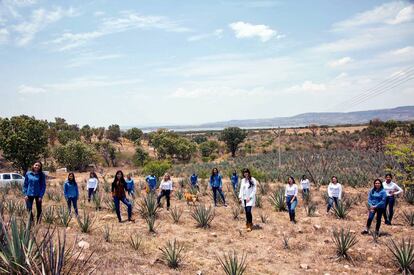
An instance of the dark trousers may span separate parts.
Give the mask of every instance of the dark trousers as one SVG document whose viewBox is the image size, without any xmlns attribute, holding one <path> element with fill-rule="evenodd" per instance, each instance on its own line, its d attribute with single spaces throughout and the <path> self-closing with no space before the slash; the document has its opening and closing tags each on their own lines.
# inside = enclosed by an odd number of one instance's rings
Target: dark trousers
<svg viewBox="0 0 414 275">
<path fill-rule="evenodd" d="M 33 206 L 33 201 L 37 202 L 36 203 L 36 207 L 37 215 L 36 222 L 39 223 L 41 218 L 42 210 L 42 202 L 38 196 L 28 196 L 28 198 L 26 201 L 26 207 L 30 214 L 31 221 L 33 221 L 33 214 L 32 210 Z"/>
<path fill-rule="evenodd" d="M 371 225 L 375 215 L 376 213 L 376 229 L 375 227 L 376 232 L 378 232 L 380 228 L 381 223 L 381 219 L 384 211 L 386 209 L 380 208 L 375 208 L 373 212 L 371 211 L 370 210 L 367 222 L 367 228 L 369 229 Z"/>
<path fill-rule="evenodd" d="M 245 206 L 246 219 L 246 223 L 248 224 L 252 224 L 253 223 L 252 212 L 252 206 Z M 244 200 L 245 205 L 247 204 L 246 200 Z"/>
<path fill-rule="evenodd" d="M 128 199 L 125 197 L 121 198 L 115 197 L 113 197 L 116 210 L 116 212 L 119 222 L 123 221 L 122 220 L 121 218 L 120 207 L 120 202 L 124 203 L 127 207 L 128 211 L 128 220 L 131 220 L 132 214 L 132 206 Z"/>
<path fill-rule="evenodd" d="M 94 188 L 88 188 L 88 202 L 92 201 L 91 200 L 92 195 L 94 197 L 95 197 L 95 193 Z"/>
<path fill-rule="evenodd" d="M 328 202 L 327 211 L 328 212 L 329 212 L 335 202 L 335 204 L 336 208 L 338 205 L 338 197 L 330 197 Z"/>
<path fill-rule="evenodd" d="M 390 224 L 392 220 L 394 214 L 394 210 L 395 198 L 394 196 L 388 196 L 386 197 L 385 208 L 383 214 L 385 222 Z M 388 208 L 388 212 L 389 214 L 387 218 L 387 206 Z"/>
<path fill-rule="evenodd" d="M 170 196 L 171 190 L 161 190 L 161 191 L 158 197 L 157 198 L 157 203 L 160 204 L 161 199 L 164 195 L 166 197 L 167 205 L 167 209 L 169 209 L 170 205 Z"/>
<path fill-rule="evenodd" d="M 310 194 L 310 192 L 309 188 L 303 188 L 302 191 L 302 197 L 303 199 Z"/>
<path fill-rule="evenodd" d="M 219 193 L 222 199 L 224 204 L 226 204 L 224 194 L 221 187 L 212 187 L 213 193 L 214 204 L 217 205 L 217 192 Z"/>
<path fill-rule="evenodd" d="M 71 208 L 72 204 L 75 211 L 76 215 L 78 215 L 77 199 L 78 198 L 67 198 L 67 202 L 69 213 L 71 213 Z"/>
</svg>

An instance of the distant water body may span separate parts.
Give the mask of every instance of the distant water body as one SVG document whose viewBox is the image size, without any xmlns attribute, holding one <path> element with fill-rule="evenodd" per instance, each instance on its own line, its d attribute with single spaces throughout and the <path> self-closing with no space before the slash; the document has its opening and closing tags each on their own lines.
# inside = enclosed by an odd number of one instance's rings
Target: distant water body
<svg viewBox="0 0 414 275">
<path fill-rule="evenodd" d="M 157 130 L 158 129 L 167 129 L 171 131 L 180 132 L 197 132 L 216 131 L 220 131 L 227 127 L 228 126 L 224 127 L 196 127 L 192 128 L 192 127 L 187 128 L 183 127 L 154 127 L 142 128 L 143 132 L 146 133 L 153 132 Z M 257 130 L 264 129 L 274 129 L 279 127 L 273 125 L 271 126 L 267 126 L 247 127 L 239 127 L 239 128 L 248 130 L 252 130 L 259 129 Z M 280 128 L 288 128 L 297 127 L 299 126 L 284 126 Z"/>
</svg>

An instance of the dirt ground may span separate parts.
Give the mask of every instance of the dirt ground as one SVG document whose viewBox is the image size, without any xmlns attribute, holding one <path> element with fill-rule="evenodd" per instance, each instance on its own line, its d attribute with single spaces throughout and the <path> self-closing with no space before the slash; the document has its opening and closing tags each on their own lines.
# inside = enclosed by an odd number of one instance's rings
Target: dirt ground
<svg viewBox="0 0 414 275">
<path fill-rule="evenodd" d="M 174 224 L 166 208 L 162 209 L 156 223 L 156 233 L 149 233 L 145 222 L 138 214 L 136 208 L 141 198 L 136 198 L 133 213 L 134 223 L 127 222 L 118 223 L 115 215 L 104 203 L 102 211 L 95 211 L 93 203 L 84 202 L 86 193 L 84 189 L 87 172 L 76 175 L 80 188 L 81 196 L 79 203 L 81 217 L 84 209 L 94 215 L 96 219 L 91 232 L 87 234 L 81 233 L 78 225 L 74 218 L 67 230 L 69 242 L 84 240 L 90 244 L 88 251 L 94 251 L 93 258 L 96 262 L 96 274 L 224 274 L 217 260 L 225 252 L 235 250 L 240 254 L 247 253 L 247 269 L 245 274 L 336 274 L 390 274 L 399 273 L 385 244 L 392 238 L 399 240 L 403 237 L 414 236 L 414 229 L 405 224 L 402 215 L 403 210 L 414 210 L 414 207 L 399 199 L 392 226 L 382 225 L 381 230 L 383 234 L 375 244 L 373 237 L 359 234 L 365 225 L 367 216 L 366 201 L 368 189 L 354 189 L 345 187 L 346 196 L 356 197 L 360 194 L 360 202 L 352 208 L 346 220 L 339 220 L 332 214 L 326 215 L 325 202 L 321 195 L 325 192 L 326 187 L 312 190 L 313 199 L 318 205 L 316 217 L 307 217 L 301 199 L 297 208 L 297 224 L 290 224 L 287 212 L 274 212 L 266 196 L 262 197 L 263 207 L 253 209 L 254 222 L 261 228 L 248 233 L 245 229 L 245 216 L 241 213 L 238 220 L 233 219 L 232 210 L 237 204 L 228 190 L 229 183 L 225 182 L 226 197 L 229 205 L 227 208 L 222 206 L 215 209 L 215 217 L 209 229 L 198 229 L 190 214 L 192 206 L 188 206 L 184 200 L 179 201 L 173 193 L 171 204 L 183 209 L 183 214 L 178 224 Z M 332 230 L 335 227 L 349 228 L 357 234 L 358 242 L 350 252 L 354 262 L 344 260 L 336 260 L 334 244 L 332 240 Z M 169 268 L 161 259 L 160 247 L 173 238 L 185 244 L 184 259 L 179 269 L 175 270 Z M 48 182 L 48 191 L 62 192 L 61 185 L 67 174 L 51 174 L 55 177 Z M 142 248 L 136 251 L 131 248 L 128 241 L 131 234 L 138 234 L 143 240 Z M 103 238 L 103 228 L 106 224 L 112 228 L 111 243 L 106 243 Z M 65 204 L 64 199 L 60 202 L 49 201 L 46 195 L 44 201 L 45 208 L 49 205 Z M 209 194 L 200 198 L 200 202 L 211 206 L 211 199 Z M 289 249 L 283 249 L 283 235 L 288 237 Z M 126 207 L 121 204 L 123 220 L 127 218 Z M 264 224 L 260 218 L 260 213 L 268 216 L 268 221 Z M 174 179 L 174 188 L 178 188 L 178 179 Z M 271 183 L 273 189 L 280 183 Z M 134 178 L 137 183 L 143 179 Z M 111 183 L 112 178 L 106 178 Z M 108 173 L 113 175 L 115 170 Z M 109 198 L 109 194 L 104 195 Z"/>
</svg>

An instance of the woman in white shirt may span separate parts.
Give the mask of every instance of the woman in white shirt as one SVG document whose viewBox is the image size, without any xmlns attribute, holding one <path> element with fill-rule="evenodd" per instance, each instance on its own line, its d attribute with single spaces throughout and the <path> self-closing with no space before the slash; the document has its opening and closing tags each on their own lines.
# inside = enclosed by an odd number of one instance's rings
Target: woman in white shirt
<svg viewBox="0 0 414 275">
<path fill-rule="evenodd" d="M 297 197 L 298 193 L 298 188 L 293 177 L 289 175 L 288 180 L 288 184 L 286 184 L 285 191 L 286 202 L 289 213 L 290 220 L 292 223 L 296 223 L 295 216 L 295 209 L 297 205 L 298 201 Z"/>
<path fill-rule="evenodd" d="M 334 202 L 336 207 L 338 206 L 338 201 L 341 200 L 342 192 L 342 187 L 340 183 L 338 183 L 338 180 L 336 176 L 333 176 L 331 179 L 331 183 L 329 183 L 328 188 L 328 197 L 329 197 L 327 209 L 327 213 L 329 213 L 329 212 L 332 207 Z"/>
<path fill-rule="evenodd" d="M 246 227 L 249 232 L 253 229 L 253 224 L 252 209 L 255 205 L 256 195 L 257 184 L 256 180 L 252 177 L 250 171 L 246 168 L 241 171 L 243 172 L 242 173 L 243 177 L 240 183 L 239 199 L 245 210 L 246 216 Z"/>
<path fill-rule="evenodd" d="M 167 173 L 165 173 L 163 179 L 160 184 L 160 193 L 158 197 L 157 198 L 157 202 L 159 206 L 160 204 L 161 199 L 164 195 L 166 197 L 167 205 L 167 210 L 169 210 L 170 206 L 170 196 L 173 189 L 173 183 L 169 174 Z"/>
<path fill-rule="evenodd" d="M 95 197 L 95 194 L 98 187 L 98 182 L 99 184 L 98 178 L 95 172 L 90 172 L 90 177 L 87 181 L 88 198 L 88 202 L 90 202 L 92 196 Z"/>
<path fill-rule="evenodd" d="M 395 196 L 403 192 L 403 191 L 397 184 L 392 181 L 392 174 L 389 173 L 385 175 L 385 180 L 383 183 L 383 187 L 387 194 L 385 205 L 385 209 L 383 213 L 385 224 L 390 225 L 393 217 L 394 212 Z M 387 207 L 388 208 L 388 212 L 389 214 L 387 218 Z"/>
<path fill-rule="evenodd" d="M 308 178 L 307 179 L 306 175 L 303 175 L 301 179 L 300 183 L 302 190 L 302 198 L 303 198 L 308 195 L 309 195 L 310 191 L 310 182 Z"/>
</svg>

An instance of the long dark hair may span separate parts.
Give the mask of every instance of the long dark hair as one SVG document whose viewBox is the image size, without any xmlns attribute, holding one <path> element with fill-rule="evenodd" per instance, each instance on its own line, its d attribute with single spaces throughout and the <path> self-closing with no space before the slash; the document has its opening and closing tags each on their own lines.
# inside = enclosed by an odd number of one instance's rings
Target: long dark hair
<svg viewBox="0 0 414 275">
<path fill-rule="evenodd" d="M 68 178 L 67 178 L 69 182 L 74 182 L 72 183 L 77 184 L 76 181 L 75 176 L 73 172 L 71 172 L 68 174 Z M 69 177 L 72 175 L 73 176 L 73 180 L 69 180 L 71 179 Z"/>
<path fill-rule="evenodd" d="M 97 179 L 98 178 L 95 172 L 90 172 L 90 176 L 92 176 L 92 178 L 96 178 Z"/>
<path fill-rule="evenodd" d="M 292 184 L 295 184 L 295 179 L 291 176 L 287 176 L 289 177 L 287 178 L 292 180 Z M 289 180 L 288 183 L 289 185 Z"/>
<path fill-rule="evenodd" d="M 249 182 L 249 188 L 252 188 L 254 185 L 254 183 L 252 179 L 250 170 L 248 168 L 244 168 L 242 171 L 242 175 L 244 179 L 245 177 L 245 175 L 243 174 L 248 173 L 247 179 Z"/>
<path fill-rule="evenodd" d="M 118 181 L 117 176 L 119 172 L 121 174 L 121 178 L 120 181 L 122 184 L 126 184 L 126 183 L 123 172 L 120 170 L 118 170 L 115 174 L 113 184 L 116 184 Z"/>
<path fill-rule="evenodd" d="M 300 179 L 305 180 L 306 179 L 306 175 L 302 175 L 302 178 Z"/>
<path fill-rule="evenodd" d="M 38 174 L 43 174 L 43 166 L 41 162 L 39 161 L 35 161 L 37 162 L 34 162 L 32 166 L 31 171 L 34 172 L 33 166 L 37 163 L 40 164 L 40 168 L 38 172 L 40 173 Z"/>
<path fill-rule="evenodd" d="M 381 180 L 377 178 L 378 179 L 375 179 L 373 183 L 373 187 L 371 191 L 371 195 L 372 194 L 376 191 L 375 184 L 377 181 L 380 183 L 380 187 L 379 191 L 383 190 L 382 180 L 381 182 Z"/>
<path fill-rule="evenodd" d="M 218 168 L 214 167 L 216 168 L 213 168 L 211 173 L 211 177 L 212 179 L 215 175 L 214 171 L 215 171 L 216 169 L 217 173 L 218 176 L 219 172 Z"/>
</svg>

